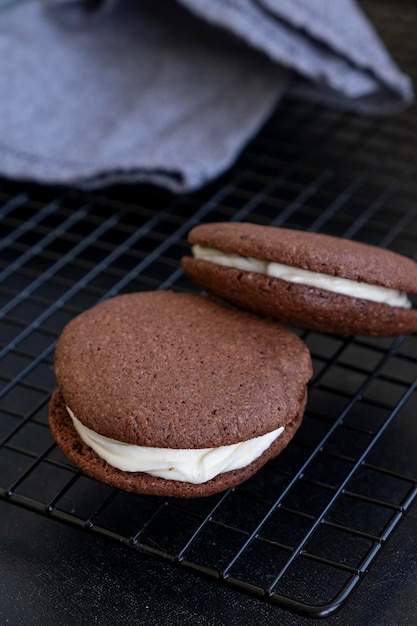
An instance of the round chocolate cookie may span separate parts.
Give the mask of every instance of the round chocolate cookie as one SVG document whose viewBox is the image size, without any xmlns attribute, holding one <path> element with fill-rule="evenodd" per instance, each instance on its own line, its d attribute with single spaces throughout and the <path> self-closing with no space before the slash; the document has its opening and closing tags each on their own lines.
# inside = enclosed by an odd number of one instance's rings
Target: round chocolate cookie
<svg viewBox="0 0 417 626">
<path fill-rule="evenodd" d="M 91 476 L 126 490 L 150 494 L 192 497 L 212 494 L 244 481 L 288 444 L 301 422 L 306 400 L 306 385 L 312 373 L 310 355 L 304 343 L 292 332 L 278 324 L 251 314 L 226 308 L 203 296 L 162 291 L 123 295 L 106 301 L 81 314 L 67 325 L 57 343 L 55 358 L 55 370 L 58 388 L 51 401 L 49 417 L 52 432 L 58 444 L 69 459 Z"/>
<path fill-rule="evenodd" d="M 405 292 L 417 293 L 417 264 L 409 258 L 378 247 L 321 234 L 243 223 L 215 223 L 197 226 L 189 234 L 189 242 L 193 244 L 194 257 L 183 257 L 182 266 L 186 275 L 208 292 L 236 306 L 301 327 L 329 333 L 368 335 L 391 335 L 417 331 L 417 310 L 412 308 Z"/>
</svg>

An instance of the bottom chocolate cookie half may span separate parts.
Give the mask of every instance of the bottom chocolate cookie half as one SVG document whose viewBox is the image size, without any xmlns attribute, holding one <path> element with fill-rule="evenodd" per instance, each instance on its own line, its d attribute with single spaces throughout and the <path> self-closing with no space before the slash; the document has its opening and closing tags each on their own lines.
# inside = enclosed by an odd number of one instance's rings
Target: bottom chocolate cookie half
<svg viewBox="0 0 417 626">
<path fill-rule="evenodd" d="M 307 397 L 306 391 L 300 402 L 300 409 L 296 418 L 291 422 L 287 424 L 283 432 L 262 455 L 244 468 L 223 473 L 204 483 L 199 484 L 189 483 L 159 478 L 142 472 L 126 472 L 111 466 L 82 441 L 74 427 L 60 392 L 56 391 L 52 397 L 49 409 L 49 422 L 52 433 L 58 445 L 69 460 L 91 477 L 107 484 L 126 491 L 153 495 L 191 498 L 211 495 L 242 483 L 256 473 L 263 465 L 276 456 L 288 445 L 301 423 Z"/>
</svg>

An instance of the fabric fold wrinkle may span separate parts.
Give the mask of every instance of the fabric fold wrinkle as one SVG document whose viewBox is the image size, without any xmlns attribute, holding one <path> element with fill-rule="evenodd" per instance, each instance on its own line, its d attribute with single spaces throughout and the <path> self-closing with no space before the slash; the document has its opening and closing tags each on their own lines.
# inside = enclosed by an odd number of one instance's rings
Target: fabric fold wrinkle
<svg viewBox="0 0 417 626">
<path fill-rule="evenodd" d="M 15 179 L 88 188 L 97 188 L 119 183 L 152 183 L 177 193 L 194 191 L 227 170 L 272 114 L 283 96 L 289 95 L 367 115 L 393 113 L 413 101 L 412 81 L 397 67 L 372 26 L 354 0 L 316 0 L 313 4 L 306 0 L 160 0 L 156 3 L 141 3 L 136 0 L 44 0 L 40 3 L 20 2 L 0 12 L 0 89 L 9 96 L 0 100 L 0 175 Z"/>
</svg>

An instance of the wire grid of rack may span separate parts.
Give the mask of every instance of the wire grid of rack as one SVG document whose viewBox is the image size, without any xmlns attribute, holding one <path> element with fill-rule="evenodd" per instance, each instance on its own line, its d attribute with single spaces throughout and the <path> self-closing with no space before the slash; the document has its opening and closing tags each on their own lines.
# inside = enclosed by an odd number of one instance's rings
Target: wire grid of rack
<svg viewBox="0 0 417 626">
<path fill-rule="evenodd" d="M 306 615 L 325 616 L 344 602 L 417 496 L 416 421 L 417 336 L 386 338 L 342 337 L 298 330 L 312 352 L 314 371 L 305 418 L 299 432 L 285 451 L 242 486 L 208 498 L 185 500 L 128 494 L 89 479 L 64 458 L 53 442 L 47 423 L 49 397 L 54 389 L 53 356 L 55 341 L 66 322 L 100 300 L 121 293 L 154 289 L 197 290 L 182 274 L 178 261 L 188 250 L 186 235 L 194 225 L 207 221 L 240 220 L 322 232 L 383 246 L 413 257 L 417 250 L 417 131 L 415 107 L 397 116 L 374 120 L 286 100 L 230 172 L 198 193 L 178 198 L 148 187 L 112 189 L 95 193 L 1 182 L 0 195 L 0 498 L 119 542 L 248 593 Z M 391 3 L 380 3 L 375 18 L 406 71 L 414 72 L 415 42 L 404 36 L 417 23 L 417 10 L 387 25 Z"/>
</svg>

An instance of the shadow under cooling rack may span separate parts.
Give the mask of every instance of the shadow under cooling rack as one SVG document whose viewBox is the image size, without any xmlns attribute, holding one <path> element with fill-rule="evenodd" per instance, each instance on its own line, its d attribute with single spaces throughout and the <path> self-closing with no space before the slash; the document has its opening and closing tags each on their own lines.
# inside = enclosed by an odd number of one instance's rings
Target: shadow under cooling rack
<svg viewBox="0 0 417 626">
<path fill-rule="evenodd" d="M 417 336 L 389 338 L 340 337 L 298 330 L 312 352 L 314 370 L 304 422 L 290 446 L 245 484 L 222 494 L 201 499 L 181 500 L 128 494 L 91 480 L 69 463 L 55 446 L 47 424 L 48 402 L 54 388 L 53 355 L 55 342 L 64 325 L 76 315 L 102 299 L 121 293 L 154 289 L 196 290 L 180 271 L 180 257 L 189 251 L 185 236 L 194 225 L 205 221 L 242 220 L 327 233 L 379 245 L 415 258 L 417 245 L 417 129 L 415 107 L 394 117 L 374 120 L 286 100 L 259 136 L 247 148 L 231 172 L 199 192 L 179 199 L 156 189 L 120 187 L 94 193 L 1 182 L 0 195 L 0 497 L 10 503 L 117 541 L 122 547 L 144 552 L 249 594 L 306 615 L 325 616 L 337 608 L 374 563 L 375 558 L 417 497 L 417 415 Z M 395 27 L 386 18 L 390 2 L 370 3 L 376 21 L 405 71 L 415 74 L 416 45 L 410 31 L 417 19 L 416 10 L 396 14 Z"/>
</svg>

